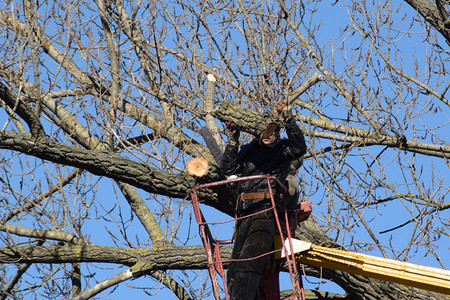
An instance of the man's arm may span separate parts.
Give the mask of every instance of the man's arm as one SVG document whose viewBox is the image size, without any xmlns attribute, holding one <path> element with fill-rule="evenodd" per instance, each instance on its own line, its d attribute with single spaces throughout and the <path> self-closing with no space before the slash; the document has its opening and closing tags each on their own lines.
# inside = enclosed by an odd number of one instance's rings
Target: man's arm
<svg viewBox="0 0 450 300">
<path fill-rule="evenodd" d="M 228 144 L 227 145 L 223 154 L 222 159 L 220 166 L 221 169 L 223 174 L 227 177 L 238 173 L 239 171 L 238 154 L 238 150 L 239 146 L 235 144 L 234 145 Z"/>
<path fill-rule="evenodd" d="M 284 123 L 289 142 L 289 147 L 285 150 L 288 150 L 286 154 L 292 157 L 291 161 L 299 158 L 306 154 L 306 144 L 303 133 L 296 123 L 295 119 L 292 117 L 287 120 Z"/>
<path fill-rule="evenodd" d="M 239 153 L 239 140 L 240 132 L 238 128 L 232 123 L 228 122 L 226 124 L 228 140 L 225 150 L 222 156 L 222 159 L 220 163 L 220 167 L 223 175 L 227 177 L 239 173 L 239 163 L 238 159 Z"/>
<path fill-rule="evenodd" d="M 285 149 L 283 154 L 287 159 L 294 160 L 301 158 L 306 152 L 306 145 L 303 133 L 297 124 L 293 116 L 291 107 L 284 101 L 276 104 L 275 108 L 280 115 L 284 120 L 284 124 L 288 138 L 289 142 L 289 146 Z"/>
</svg>

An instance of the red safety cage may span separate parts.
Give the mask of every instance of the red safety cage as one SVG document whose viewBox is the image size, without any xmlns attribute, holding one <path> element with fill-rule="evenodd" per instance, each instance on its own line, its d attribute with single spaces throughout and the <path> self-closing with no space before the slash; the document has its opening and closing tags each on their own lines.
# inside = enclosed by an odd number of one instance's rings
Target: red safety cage
<svg viewBox="0 0 450 300">
<path fill-rule="evenodd" d="M 219 224 L 214 222 L 207 222 L 200 208 L 199 203 L 198 191 L 202 189 L 211 188 L 223 185 L 230 185 L 237 182 L 249 180 L 266 180 L 271 201 L 271 207 L 263 211 L 273 210 L 280 241 L 274 252 L 278 252 L 277 259 L 285 259 L 286 265 L 289 272 L 293 291 L 292 295 L 283 299 L 305 299 L 301 275 L 299 272 L 299 268 L 295 260 L 292 241 L 291 228 L 301 222 L 308 218 L 311 212 L 311 202 L 305 202 L 299 203 L 294 214 L 294 221 L 289 222 L 288 212 L 284 209 L 278 212 L 271 185 L 271 181 L 275 182 L 285 193 L 286 189 L 275 177 L 266 175 L 258 175 L 225 180 L 201 185 L 191 189 L 190 194 L 194 209 L 194 213 L 199 226 L 199 229 L 203 244 L 205 248 L 208 260 L 208 268 L 214 294 L 217 300 L 221 299 L 220 295 L 221 291 L 217 275 L 221 276 L 222 284 L 222 292 L 225 296 L 225 300 L 230 298 L 227 289 L 225 271 L 223 265 L 224 261 L 221 256 L 220 247 L 228 244 L 232 244 L 232 240 L 218 240 L 213 237 L 208 225 Z M 265 300 L 280 300 L 279 273 L 276 271 L 265 277 Z M 237 220 L 234 218 L 227 222 L 233 222 Z M 266 255 L 272 254 L 268 252 Z"/>
</svg>

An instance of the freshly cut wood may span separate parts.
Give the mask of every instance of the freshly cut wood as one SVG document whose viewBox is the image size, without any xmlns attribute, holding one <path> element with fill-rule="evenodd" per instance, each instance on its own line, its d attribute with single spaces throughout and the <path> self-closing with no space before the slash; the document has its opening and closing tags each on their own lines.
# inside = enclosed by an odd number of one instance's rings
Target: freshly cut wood
<svg viewBox="0 0 450 300">
<path fill-rule="evenodd" d="M 187 169 L 188 173 L 192 175 L 197 177 L 201 177 L 207 174 L 209 169 L 209 165 L 207 160 L 202 157 L 198 157 L 191 159 L 187 164 Z"/>
</svg>

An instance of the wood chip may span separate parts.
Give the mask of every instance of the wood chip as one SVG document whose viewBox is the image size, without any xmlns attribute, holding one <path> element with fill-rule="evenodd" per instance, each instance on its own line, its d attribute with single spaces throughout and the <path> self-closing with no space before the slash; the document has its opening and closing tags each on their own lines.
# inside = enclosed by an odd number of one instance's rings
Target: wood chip
<svg viewBox="0 0 450 300">
<path fill-rule="evenodd" d="M 207 160 L 202 157 L 198 157 L 191 159 L 187 164 L 187 168 L 188 173 L 192 175 L 197 177 L 201 177 L 207 174 L 209 169 L 209 165 Z"/>
</svg>

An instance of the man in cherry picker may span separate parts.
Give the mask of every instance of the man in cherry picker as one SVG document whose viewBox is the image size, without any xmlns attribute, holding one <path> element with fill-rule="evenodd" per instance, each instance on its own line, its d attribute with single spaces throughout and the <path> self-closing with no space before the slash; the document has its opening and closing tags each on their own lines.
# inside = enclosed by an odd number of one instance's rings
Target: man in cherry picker
<svg viewBox="0 0 450 300">
<path fill-rule="evenodd" d="M 291 170 L 291 163 L 299 160 L 306 152 L 306 146 L 304 137 L 294 118 L 290 107 L 284 102 L 279 102 L 275 107 L 277 112 L 282 119 L 288 138 L 280 139 L 280 126 L 275 123 L 268 124 L 259 137 L 239 149 L 239 129 L 232 123 L 227 123 L 228 134 L 228 143 L 222 157 L 221 170 L 225 176 L 238 175 L 242 177 L 256 175 L 273 175 L 289 189 L 283 199 L 287 207 L 293 208 L 298 201 L 298 184 L 286 181 Z M 230 264 L 227 273 L 227 285 L 231 299 L 252 300 L 257 298 L 262 285 L 264 269 L 268 259 L 267 253 L 274 249 L 274 236 L 276 228 L 273 212 L 270 210 L 262 213 L 238 220 L 235 229 L 232 259 L 239 259 Z M 238 181 L 236 188 L 239 195 L 237 201 L 236 212 L 238 218 L 265 210 L 271 206 L 270 198 L 266 179 L 260 180 Z M 276 201 L 281 204 L 281 189 L 274 184 L 272 188 Z M 253 257 L 260 257 L 256 259 L 245 260 Z"/>
</svg>

